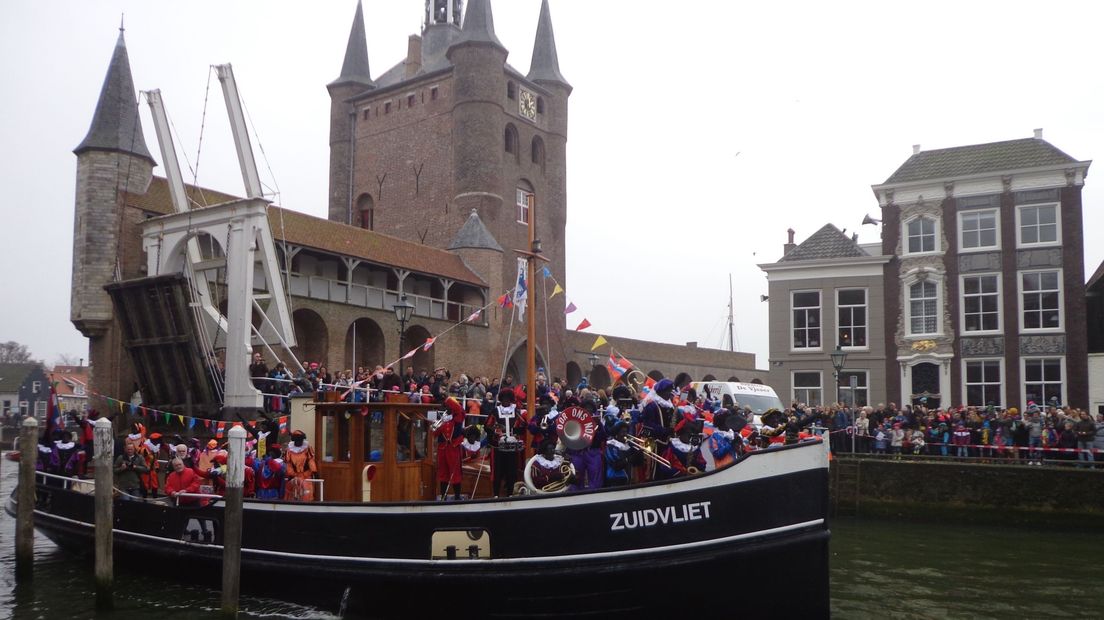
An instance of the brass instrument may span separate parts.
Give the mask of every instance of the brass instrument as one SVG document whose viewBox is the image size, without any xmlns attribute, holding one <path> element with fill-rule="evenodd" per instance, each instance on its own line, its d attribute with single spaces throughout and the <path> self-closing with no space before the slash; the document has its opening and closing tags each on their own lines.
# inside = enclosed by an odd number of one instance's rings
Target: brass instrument
<svg viewBox="0 0 1104 620">
<path fill-rule="evenodd" d="M 652 461 L 665 467 L 670 467 L 670 462 L 665 458 L 657 454 L 654 450 L 653 442 L 643 439 L 633 435 L 627 435 L 626 440 L 630 446 L 640 451 L 644 456 Z"/>
<path fill-rule="evenodd" d="M 551 482 L 543 486 L 540 490 L 541 493 L 558 493 L 566 489 L 573 480 L 574 482 L 575 474 L 574 464 L 565 461 L 560 468 L 560 472 L 562 476 L 560 480 Z"/>
<path fill-rule="evenodd" d="M 687 468 L 687 474 L 690 475 L 696 475 L 702 472 L 697 467 L 693 466 L 690 466 L 688 467 Z"/>
<path fill-rule="evenodd" d="M 451 415 L 446 412 L 440 412 L 441 414 L 437 418 L 431 425 L 429 429 L 431 433 L 436 431 L 444 424 L 448 421 L 451 421 L 451 416 L 449 420 L 444 419 L 445 415 Z"/>
<path fill-rule="evenodd" d="M 621 378 L 624 384 L 633 391 L 634 396 L 639 396 L 647 380 L 647 377 L 644 373 L 637 369 L 634 368 L 625 373 L 625 375 Z"/>
</svg>

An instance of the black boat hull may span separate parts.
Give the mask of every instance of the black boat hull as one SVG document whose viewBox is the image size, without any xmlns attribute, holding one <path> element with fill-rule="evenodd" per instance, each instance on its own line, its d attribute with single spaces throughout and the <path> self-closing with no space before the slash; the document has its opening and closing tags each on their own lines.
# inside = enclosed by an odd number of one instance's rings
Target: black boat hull
<svg viewBox="0 0 1104 620">
<path fill-rule="evenodd" d="M 822 446 L 815 444 L 776 449 L 748 457 L 732 467 L 678 482 L 560 496 L 434 504 L 300 504 L 246 502 L 242 560 L 244 585 L 288 582 L 332 595 L 348 588 L 354 617 L 387 617 L 445 611 L 454 616 L 484 616 L 616 614 L 705 613 L 714 605 L 728 606 L 721 614 L 757 617 L 825 617 L 829 616 L 827 500 L 827 465 Z M 134 501 L 115 501 L 115 546 L 120 555 L 158 556 L 204 573 L 221 569 L 221 507 L 179 508 Z M 89 495 L 39 485 L 35 525 L 61 546 L 87 553 L 92 549 L 93 498 Z M 437 537 L 445 534 L 473 544 L 452 544 L 456 559 L 450 559 Z"/>
</svg>

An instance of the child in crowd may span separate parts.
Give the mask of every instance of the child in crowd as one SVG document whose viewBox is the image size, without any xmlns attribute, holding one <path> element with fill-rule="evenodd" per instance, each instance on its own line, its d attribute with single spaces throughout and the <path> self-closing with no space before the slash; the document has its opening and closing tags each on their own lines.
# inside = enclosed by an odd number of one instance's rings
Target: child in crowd
<svg viewBox="0 0 1104 620">
<path fill-rule="evenodd" d="M 874 452 L 877 454 L 886 454 L 889 441 L 889 437 L 886 430 L 885 422 L 876 429 L 874 436 Z"/>
</svg>

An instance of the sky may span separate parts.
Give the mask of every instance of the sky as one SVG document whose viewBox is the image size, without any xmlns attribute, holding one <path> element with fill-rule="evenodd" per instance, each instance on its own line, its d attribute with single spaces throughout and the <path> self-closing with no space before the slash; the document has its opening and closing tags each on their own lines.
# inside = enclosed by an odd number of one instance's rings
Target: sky
<svg viewBox="0 0 1104 620">
<path fill-rule="evenodd" d="M 1102 52 L 1098 32 L 1104 5 L 1097 2 L 793 2 L 550 0 L 562 72 L 572 85 L 568 142 L 567 294 L 599 334 L 722 347 L 732 274 L 737 349 L 757 354 L 757 367 L 767 368 L 767 281 L 758 264 L 780 259 L 787 228 L 794 228 L 799 243 L 829 221 L 866 244 L 879 241 L 879 227 L 861 224 L 864 214 L 880 214 L 870 186 L 882 182 L 912 153 L 912 144 L 931 149 L 1029 137 L 1040 127 L 1046 139 L 1080 161 L 1104 156 L 1104 82 L 1097 74 Z M 283 206 L 323 218 L 326 214 L 329 100 L 325 85 L 339 74 L 356 1 L 263 0 L 6 0 L 0 9 L 0 52 L 3 95 L 0 99 L 0 169 L 2 240 L 0 244 L 0 341 L 17 340 L 49 364 L 63 355 L 87 358 L 87 343 L 68 321 L 76 158 L 71 152 L 88 130 L 122 17 L 136 88 L 161 88 L 184 167 L 199 161 L 198 184 L 239 195 L 244 192 L 217 78 L 209 79 L 209 65 L 231 62 L 255 132 L 254 145 L 262 175 Z M 374 78 L 404 58 L 408 36 L 420 30 L 423 0 L 363 0 L 369 57 Z M 526 73 L 541 0 L 492 0 L 497 36 L 510 51 L 508 63 Z M 1104 188 L 1092 167 L 1083 194 L 1087 275 L 1104 259 Z M 149 151 L 161 160 L 147 106 L 142 103 L 142 121 Z"/>
</svg>

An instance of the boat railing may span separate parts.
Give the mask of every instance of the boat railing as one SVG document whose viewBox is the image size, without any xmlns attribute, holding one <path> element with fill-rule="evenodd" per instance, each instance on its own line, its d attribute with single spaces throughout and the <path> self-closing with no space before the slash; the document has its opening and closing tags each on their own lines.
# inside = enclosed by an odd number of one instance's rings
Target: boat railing
<svg viewBox="0 0 1104 620">
<path fill-rule="evenodd" d="M 318 492 L 317 494 L 319 502 L 325 501 L 324 496 L 324 480 L 320 478 L 312 478 L 310 479 L 301 479 L 301 482 L 306 483 L 316 483 L 318 486 Z"/>
<path fill-rule="evenodd" d="M 94 489 L 95 485 L 94 480 L 70 477 L 38 471 L 35 471 L 36 481 L 41 478 L 43 483 L 47 483 L 46 480 L 51 479 L 60 481 L 64 490 L 74 490 L 73 486 L 79 484 L 83 493 L 88 489 Z"/>
<path fill-rule="evenodd" d="M 202 500 L 204 499 L 211 500 L 211 503 L 215 503 L 220 500 L 224 499 L 222 495 L 205 493 L 194 493 L 182 492 L 174 495 L 176 506 L 181 505 L 181 499 L 198 499 Z"/>
</svg>

